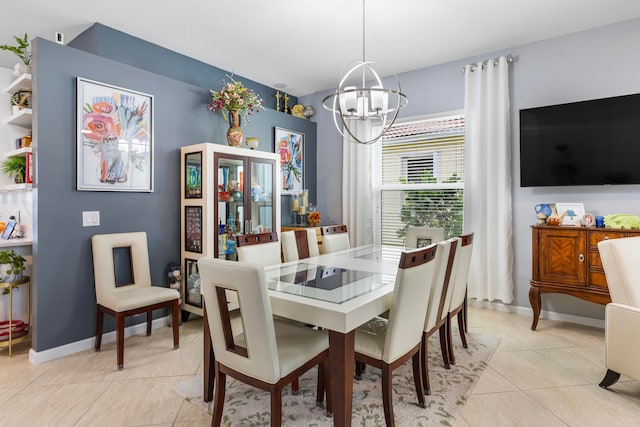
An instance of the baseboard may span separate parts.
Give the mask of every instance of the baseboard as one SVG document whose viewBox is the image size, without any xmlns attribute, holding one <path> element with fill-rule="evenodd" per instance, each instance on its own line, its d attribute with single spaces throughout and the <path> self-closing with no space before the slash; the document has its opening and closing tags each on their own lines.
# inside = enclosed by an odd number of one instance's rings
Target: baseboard
<svg viewBox="0 0 640 427">
<path fill-rule="evenodd" d="M 35 365 L 56 359 L 82 351 L 94 348 L 95 337 L 91 337 L 86 339 L 39 352 L 37 352 L 32 348 L 29 352 L 29 361 Z M 126 328 L 125 329 L 125 337 L 142 333 L 146 333 L 146 321 Z M 152 320 L 152 330 L 168 326 L 170 317 L 166 316 Z M 116 332 L 112 331 L 107 333 L 103 334 L 102 343 L 116 342 Z"/>
<path fill-rule="evenodd" d="M 548 311 L 542 310 L 539 318 L 567 322 L 604 329 L 605 325 L 605 321 L 602 319 L 596 319 Z M 479 301 L 470 299 L 467 304 L 471 306 L 524 315 L 530 315 L 533 321 L 533 310 L 529 307 L 525 307 L 505 304 L 498 302 Z"/>
</svg>

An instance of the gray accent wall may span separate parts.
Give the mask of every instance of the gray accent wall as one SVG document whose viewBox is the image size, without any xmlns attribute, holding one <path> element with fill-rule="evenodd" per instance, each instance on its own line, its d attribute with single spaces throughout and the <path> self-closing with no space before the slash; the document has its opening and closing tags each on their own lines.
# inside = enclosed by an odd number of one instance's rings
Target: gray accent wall
<svg viewBox="0 0 640 427">
<path fill-rule="evenodd" d="M 589 186 L 534 188 L 521 188 L 519 169 L 519 109 L 615 96 L 640 92 L 640 59 L 637 42 L 640 38 L 640 19 L 629 21 L 539 42 L 474 56 L 457 61 L 405 73 L 399 75 L 403 90 L 409 98 L 409 105 L 400 113 L 403 118 L 464 108 L 464 76 L 461 70 L 466 64 L 487 60 L 505 54 L 517 55 L 520 59 L 510 66 L 512 130 L 512 156 L 514 273 L 515 305 L 529 309 L 528 293 L 531 276 L 531 225 L 535 222 L 534 205 L 543 202 L 583 202 L 587 212 L 599 215 L 618 213 L 629 213 L 640 215 L 640 185 L 612 186 Z M 301 97 L 301 103 L 313 105 L 317 113 L 313 118 L 318 124 L 318 183 L 318 204 L 325 219 L 334 222 L 341 222 L 341 208 L 342 140 L 335 128 L 330 113 L 322 109 L 321 100 L 328 92 Z M 586 302 L 573 297 L 557 294 L 543 294 L 543 310 L 594 319 L 604 319 L 604 306 Z M 603 140 L 603 151 L 608 148 Z M 429 51 L 428 43 L 423 49 Z"/>
<path fill-rule="evenodd" d="M 93 234 L 135 231 L 147 231 L 153 282 L 165 286 L 164 269 L 169 262 L 180 262 L 180 147 L 205 141 L 226 144 L 225 136 L 228 126 L 219 113 L 212 113 L 204 107 L 209 100 L 209 89 L 217 86 L 218 78 L 196 84 L 190 81 L 99 56 L 92 53 L 37 38 L 33 43 L 34 126 L 36 183 L 33 193 L 34 204 L 33 335 L 33 350 L 39 352 L 94 337 L 95 333 L 95 296 L 90 238 Z M 154 95 L 154 150 L 155 190 L 151 193 L 106 192 L 76 191 L 76 80 L 78 76 Z M 305 150 L 307 158 L 314 159 L 316 148 L 316 123 L 268 109 L 255 115 L 249 123 L 243 123 L 244 136 L 258 136 L 261 142 L 259 149 L 273 152 L 274 125 L 305 133 Z M 176 71 L 183 67 L 185 74 L 199 74 L 185 70 L 195 65 L 183 56 L 165 54 L 154 65 L 161 69 L 166 62 Z M 137 59 L 136 49 L 153 49 L 153 45 L 137 40 L 129 44 L 120 39 L 120 49 Z M 100 227 L 82 227 L 82 211 L 100 211 Z M 306 161 L 305 175 L 307 186 L 315 198 L 315 161 Z M 105 333 L 114 330 L 115 323 L 108 315 L 105 320 Z M 127 319 L 127 325 L 144 321 L 144 316 Z M 157 311 L 156 318 L 164 314 Z"/>
</svg>

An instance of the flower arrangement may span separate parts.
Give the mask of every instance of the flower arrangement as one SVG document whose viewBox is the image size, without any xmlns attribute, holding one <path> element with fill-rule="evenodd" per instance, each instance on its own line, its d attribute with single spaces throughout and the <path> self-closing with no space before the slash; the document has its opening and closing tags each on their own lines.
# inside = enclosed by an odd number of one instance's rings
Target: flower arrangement
<svg viewBox="0 0 640 427">
<path fill-rule="evenodd" d="M 320 223 L 321 219 L 320 213 L 316 211 L 314 211 L 309 213 L 307 219 L 308 223 L 310 226 L 314 226 Z"/>
<path fill-rule="evenodd" d="M 240 81 L 236 81 L 229 76 L 229 82 L 225 83 L 220 91 L 215 91 L 211 90 L 212 103 L 207 106 L 212 112 L 219 111 L 223 111 L 228 112 L 236 109 L 242 117 L 246 120 L 254 113 L 259 112 L 260 109 L 264 109 L 263 105 L 263 101 L 253 90 L 246 88 Z"/>
</svg>

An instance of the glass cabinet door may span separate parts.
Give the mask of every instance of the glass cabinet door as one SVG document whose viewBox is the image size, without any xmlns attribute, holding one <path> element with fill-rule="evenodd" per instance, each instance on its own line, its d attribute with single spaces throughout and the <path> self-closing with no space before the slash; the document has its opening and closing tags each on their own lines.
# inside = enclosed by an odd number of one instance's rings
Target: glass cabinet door
<svg viewBox="0 0 640 427">
<path fill-rule="evenodd" d="M 270 232 L 275 229 L 274 218 L 274 203 L 273 199 L 274 195 L 274 163 L 255 160 L 250 160 L 250 167 L 251 171 L 250 178 L 251 191 L 250 196 L 250 220 L 249 225 L 250 229 L 245 232 L 258 233 Z"/>
<path fill-rule="evenodd" d="M 233 260 L 237 260 L 236 247 L 236 235 L 244 232 L 245 211 L 244 204 L 244 184 L 245 162 L 244 158 L 217 154 L 215 161 L 217 173 L 216 177 L 217 197 L 216 221 L 218 226 L 218 236 L 216 253 L 218 257 Z"/>
</svg>

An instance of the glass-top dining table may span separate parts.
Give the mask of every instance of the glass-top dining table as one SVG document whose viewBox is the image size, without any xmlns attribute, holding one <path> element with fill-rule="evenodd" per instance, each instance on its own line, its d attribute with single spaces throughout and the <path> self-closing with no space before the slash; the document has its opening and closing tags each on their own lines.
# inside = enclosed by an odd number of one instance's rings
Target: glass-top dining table
<svg viewBox="0 0 640 427">
<path fill-rule="evenodd" d="M 403 248 L 394 246 L 363 246 L 319 256 L 265 267 L 265 272 L 273 314 L 278 316 L 321 327 L 328 330 L 334 426 L 351 426 L 352 398 L 354 367 L 355 328 L 389 309 L 399 260 Z M 204 369 L 204 401 L 211 401 L 213 397 L 213 364 L 214 360 L 205 308 L 204 337 L 205 364 Z"/>
</svg>

